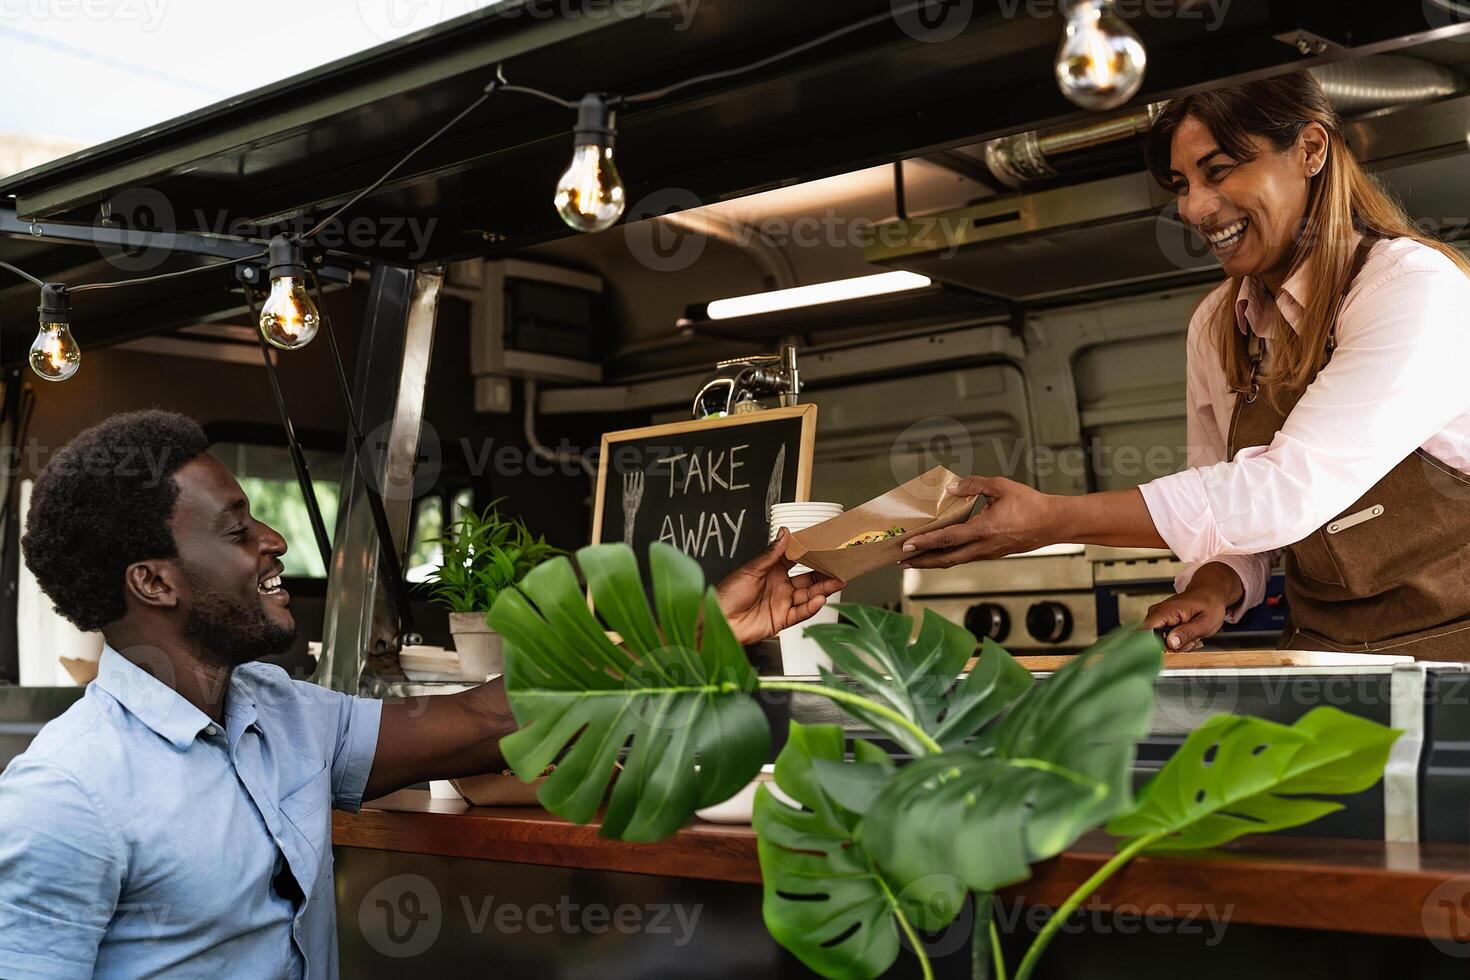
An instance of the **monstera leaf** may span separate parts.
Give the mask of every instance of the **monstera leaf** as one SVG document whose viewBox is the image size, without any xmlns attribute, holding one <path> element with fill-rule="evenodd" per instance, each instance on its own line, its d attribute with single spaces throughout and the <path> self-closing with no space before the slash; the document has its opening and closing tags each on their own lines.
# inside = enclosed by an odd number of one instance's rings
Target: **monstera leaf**
<svg viewBox="0 0 1470 980">
<path fill-rule="evenodd" d="M 576 553 L 601 623 L 591 610 L 566 557 L 542 564 L 498 598 L 487 619 L 506 638 L 506 690 L 520 730 L 500 741 L 506 759 L 521 778 L 530 782 L 565 750 L 537 797 L 549 811 L 581 824 L 592 820 L 604 795 L 621 748 L 629 746 L 623 769 L 608 801 L 601 834 L 630 841 L 653 841 L 674 833 L 696 810 L 729 798 L 753 779 L 768 756 L 771 737 L 765 716 L 750 695 L 758 681 L 695 561 L 666 544 L 654 543 L 649 552 L 657 620 L 650 611 L 633 551 L 623 544 L 591 546 Z M 622 648 L 607 639 L 605 628 L 622 635 Z"/>
<path fill-rule="evenodd" d="M 848 622 L 812 626 L 806 631 L 832 659 L 833 666 L 848 676 L 845 680 L 823 670 L 823 684 L 843 689 L 848 680 L 866 697 L 891 707 L 947 748 L 958 746 L 1022 696 L 1033 684 L 1030 673 L 993 642 L 987 641 L 974 671 L 961 682 L 955 681 L 976 649 L 973 634 L 926 609 L 917 640 L 910 645 L 913 619 L 882 609 L 842 603 L 835 607 Z M 915 756 L 928 752 L 911 731 L 859 706 L 842 705 L 845 711 L 875 730 L 883 732 Z"/>
<path fill-rule="evenodd" d="M 1170 761 L 1145 787 L 1133 809 L 1108 823 L 1109 833 L 1128 838 L 1166 834 L 1144 850 L 1152 852 L 1215 847 L 1249 833 L 1271 832 L 1301 825 L 1342 808 L 1340 803 L 1307 798 L 1297 794 L 1343 794 L 1364 791 L 1379 780 L 1391 749 L 1400 732 L 1330 707 L 1318 707 L 1289 727 L 1257 718 L 1223 715 L 1211 718 L 1192 733 Z"/>
<path fill-rule="evenodd" d="M 1038 828 L 1037 832 L 1044 840 L 1077 835 L 1127 808 L 1131 802 L 1131 770 L 1137 742 L 1147 736 L 1155 699 L 1154 683 L 1163 661 L 1163 646 L 1156 633 L 1122 627 L 1064 665 L 973 744 L 978 753 L 1009 760 L 1030 760 L 1048 764 L 1105 786 L 1107 791 L 1076 812 L 1038 810 L 1032 820 L 1059 823 L 1057 828 Z"/>
<path fill-rule="evenodd" d="M 971 890 L 986 893 L 1028 877 L 1030 863 L 1056 855 L 1084 833 L 1129 804 L 1129 775 L 1135 742 L 1146 735 L 1153 702 L 1153 681 L 1162 663 L 1162 648 L 1154 634 L 1128 630 L 1114 634 L 1061 668 L 969 746 L 918 759 L 885 783 L 864 823 L 861 841 L 885 869 L 901 877 L 917 877 L 946 872 L 959 875 Z"/>
<path fill-rule="evenodd" d="M 893 764 L 881 750 L 860 740 L 855 745 L 856 763 L 843 763 L 843 732 L 839 726 L 794 724 L 776 765 L 776 781 L 781 790 L 804 807 L 798 810 L 777 800 L 764 786 L 757 791 L 754 815 L 764 890 L 763 915 L 770 934 L 814 971 L 831 978 L 872 978 L 885 973 L 898 956 L 901 930 L 937 931 L 953 920 L 965 902 L 964 886 L 952 873 L 907 881 L 880 869 L 858 840 L 864 813 L 874 805 L 874 797 L 893 771 Z M 826 789 L 837 785 L 841 801 Z"/>
<path fill-rule="evenodd" d="M 863 826 L 861 841 L 883 866 L 899 877 L 914 879 L 943 874 L 957 875 L 969 889 L 986 893 L 1029 877 L 1030 863 L 1057 854 L 1089 827 L 1084 822 L 1059 819 L 1036 819 L 1041 814 L 1086 813 L 1098 797 L 1108 792 L 1104 784 L 1065 770 L 1029 760 L 1006 760 L 981 756 L 969 750 L 956 750 L 910 762 L 884 786 Z"/>
</svg>

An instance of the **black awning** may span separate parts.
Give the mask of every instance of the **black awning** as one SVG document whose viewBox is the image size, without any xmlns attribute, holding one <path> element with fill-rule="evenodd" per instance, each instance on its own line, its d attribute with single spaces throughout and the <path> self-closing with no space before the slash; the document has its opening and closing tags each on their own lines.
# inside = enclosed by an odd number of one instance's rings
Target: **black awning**
<svg viewBox="0 0 1470 980">
<path fill-rule="evenodd" d="M 794 3 L 789 0 L 535 0 L 487 9 L 0 182 L 0 196 L 13 195 L 20 216 L 91 223 L 102 203 L 140 187 L 160 194 L 175 230 L 223 232 L 323 213 L 375 179 L 394 160 L 476 97 L 502 62 L 511 80 L 575 98 L 588 91 L 632 92 L 749 61 L 900 4 L 884 0 Z M 936 8 L 966 17 L 958 37 L 930 43 L 912 22 L 891 18 L 747 77 L 723 81 L 623 111 L 616 157 L 629 190 L 630 216 L 722 199 L 1085 115 L 1058 94 L 1051 63 L 1062 25 L 1055 0 L 953 0 Z M 549 205 L 555 180 L 570 156 L 571 113 L 523 96 L 499 94 L 353 211 L 360 231 L 334 242 L 343 250 L 398 263 L 505 251 L 568 233 Z M 1150 52 L 1150 70 L 1138 104 L 1202 86 L 1422 41 L 1429 29 L 1423 5 L 1344 0 L 1326 4 L 1276 0 L 1121 0 Z M 1323 37 L 1352 45 L 1308 58 L 1290 41 Z M 1440 33 L 1460 33 L 1470 25 L 1439 27 Z"/>
</svg>

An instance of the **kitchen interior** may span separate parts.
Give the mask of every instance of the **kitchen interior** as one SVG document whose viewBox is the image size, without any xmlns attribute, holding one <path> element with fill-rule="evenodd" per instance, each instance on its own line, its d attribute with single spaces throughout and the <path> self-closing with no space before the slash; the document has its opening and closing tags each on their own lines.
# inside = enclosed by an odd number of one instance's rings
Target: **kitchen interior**
<svg viewBox="0 0 1470 980">
<path fill-rule="evenodd" d="M 1058 494 L 1132 487 L 1185 466 L 1185 328 L 1196 302 L 1221 279 L 1217 264 L 1169 211 L 1170 197 L 1143 171 L 1142 138 L 1160 102 L 1060 120 L 1018 96 L 1013 126 L 950 120 L 914 139 L 940 147 L 896 155 L 848 133 L 799 173 L 743 146 L 764 167 L 697 193 L 647 189 L 615 230 L 593 235 L 530 234 L 509 244 L 474 204 L 444 223 L 484 229 L 481 255 L 427 238 L 441 273 L 434 313 L 417 334 L 413 310 L 425 276 L 398 281 L 362 260 L 326 258 L 324 309 L 335 318 L 363 418 L 421 430 L 405 450 L 388 437 L 382 467 L 410 466 L 411 499 L 389 503 L 389 518 L 408 576 L 407 605 L 424 646 L 451 646 L 447 616 L 427 595 L 424 543 L 453 515 L 496 499 L 554 545 L 572 550 L 590 541 L 597 469 L 584 456 L 605 432 L 686 420 L 713 407 L 734 413 L 790 402 L 819 406 L 810 499 L 855 506 L 940 464 L 960 474 L 1006 475 Z M 1135 765 L 1142 782 L 1211 711 L 1232 710 L 1287 721 L 1333 685 L 1364 715 L 1411 731 L 1414 753 L 1392 759 L 1384 783 L 1309 831 L 1322 837 L 1450 845 L 1470 841 L 1470 721 L 1442 706 L 1470 686 L 1464 666 L 1379 657 L 1356 665 L 1282 662 L 1274 653 L 1287 612 L 1279 567 L 1262 604 L 1212 638 L 1203 654 L 1245 655 L 1194 669 L 1175 659 L 1159 681 L 1157 719 Z M 201 287 L 148 323 L 117 305 L 97 308 L 112 336 L 87 352 L 86 387 L 25 384 L 7 329 L 5 445 L 55 445 L 103 414 L 167 400 L 204 421 L 241 474 L 279 483 L 295 479 L 248 316 L 236 295 L 216 298 Z M 939 571 L 885 569 L 848 584 L 843 598 L 917 615 L 930 609 L 1021 657 L 1072 656 L 1171 594 L 1180 565 L 1167 551 L 1059 544 L 1035 553 Z M 396 602 L 381 570 L 340 559 L 375 552 L 379 539 L 356 479 L 328 353 L 318 347 L 276 359 L 283 389 L 319 484 L 333 484 L 334 561 L 287 567 L 301 634 L 287 667 L 381 696 L 459 690 L 454 683 L 416 680 L 399 665 L 384 611 Z M 1430 229 L 1463 247 L 1470 239 L 1467 127 L 1470 105 L 1470 34 L 1418 39 L 1314 66 L 1361 160 Z M 86 667 L 60 669 L 50 651 L 87 646 L 39 606 L 15 548 L 27 462 L 9 488 L 0 653 L 0 765 L 20 752 L 38 727 L 76 698 Z M 587 857 L 588 865 L 521 876 L 502 848 L 489 874 L 504 887 L 582 887 L 611 894 L 696 894 L 735 925 L 715 935 L 730 967 L 802 976 L 772 952 L 745 884 L 640 876 L 625 857 Z M 14 198 L 52 200 L 58 221 L 90 212 L 69 188 L 46 198 L 46 170 L 0 186 L 4 258 L 116 274 L 58 232 L 36 235 Z M 424 845 L 413 859 L 357 841 L 338 854 L 339 887 L 350 906 L 386 874 L 409 869 L 440 882 L 465 879 L 469 844 Z M 907 273 L 906 288 L 886 295 L 719 318 L 714 302 L 882 273 Z M 393 188 L 377 212 L 433 213 L 462 190 L 463 173 L 430 167 Z M 288 199 L 324 199 L 315 187 L 251 185 L 238 204 L 256 217 L 289 214 Z M 515 959 L 551 951 L 464 935 L 440 951 L 450 970 L 498 950 Z M 1239 943 L 1289 956 L 1291 929 L 1325 928 L 1300 919 L 1239 926 Z M 487 442 L 556 466 L 551 477 L 475 464 Z M 191 177 L 184 165 L 166 176 L 185 201 L 221 185 L 224 155 Z M 631 125 L 618 151 L 629 178 L 656 157 L 679 157 L 685 145 L 639 146 Z M 344 927 L 343 963 L 377 971 L 387 962 Z M 1319 35 L 1302 29 L 1268 37 L 1289 56 L 1321 54 Z M 1326 961 L 1383 960 L 1383 949 L 1355 936 Z M 20 288 L 0 289 L 5 321 L 31 329 Z M 832 719 L 799 696 L 776 710 L 802 720 Z M 1160 76 L 1188 88 L 1178 52 L 1160 58 Z M 721 166 L 703 154 L 684 168 L 704 181 Z M 1117 955 L 1119 936 L 1098 943 L 1099 963 Z M 395 415 L 410 388 L 423 394 L 407 415 Z M 373 322 L 395 300 L 405 319 Z M 1171 947 L 1156 969 L 1189 960 Z M 435 836 L 433 825 L 417 823 L 403 835 Z M 1200 74 L 1235 74 L 1204 58 Z"/>
</svg>

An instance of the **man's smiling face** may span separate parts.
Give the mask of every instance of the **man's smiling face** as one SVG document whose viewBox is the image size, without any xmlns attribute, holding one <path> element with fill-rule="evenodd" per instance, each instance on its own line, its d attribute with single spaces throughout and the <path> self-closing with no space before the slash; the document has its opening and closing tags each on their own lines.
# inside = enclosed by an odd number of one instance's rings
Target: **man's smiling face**
<svg viewBox="0 0 1470 980">
<path fill-rule="evenodd" d="M 289 609 L 290 595 L 279 585 L 287 543 L 273 528 L 251 517 L 248 499 L 228 469 L 213 457 L 203 453 L 173 474 L 179 493 L 169 525 L 178 551 L 175 560 L 186 582 L 179 596 L 185 634 L 200 644 L 220 665 L 233 666 L 287 651 L 295 637 L 296 625 Z"/>
</svg>

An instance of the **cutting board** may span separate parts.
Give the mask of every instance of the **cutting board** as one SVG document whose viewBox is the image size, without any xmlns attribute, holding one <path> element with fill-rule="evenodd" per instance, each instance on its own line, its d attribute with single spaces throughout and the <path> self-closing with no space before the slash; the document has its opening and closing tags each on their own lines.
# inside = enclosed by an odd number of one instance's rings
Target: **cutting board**
<svg viewBox="0 0 1470 980">
<path fill-rule="evenodd" d="M 1388 667 L 1396 664 L 1413 662 L 1414 658 L 1408 656 L 1284 650 L 1257 650 L 1253 651 L 1212 651 L 1165 654 L 1163 670 L 1250 669 L 1303 667 L 1322 668 L 1371 667 Z M 1017 656 L 1017 661 L 1034 673 L 1053 672 L 1074 658 L 1070 656 Z M 976 661 L 972 659 L 969 665 L 972 669 Z"/>
</svg>

